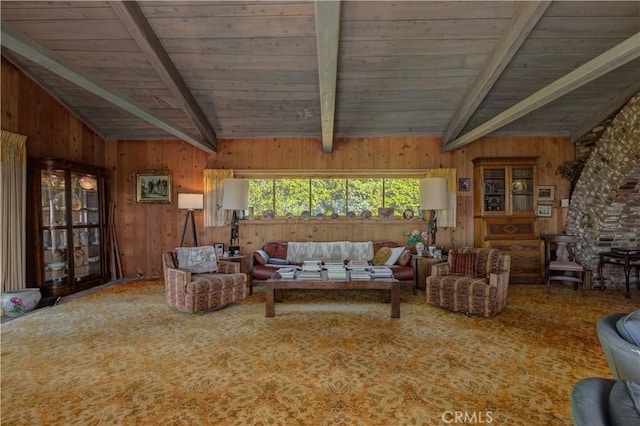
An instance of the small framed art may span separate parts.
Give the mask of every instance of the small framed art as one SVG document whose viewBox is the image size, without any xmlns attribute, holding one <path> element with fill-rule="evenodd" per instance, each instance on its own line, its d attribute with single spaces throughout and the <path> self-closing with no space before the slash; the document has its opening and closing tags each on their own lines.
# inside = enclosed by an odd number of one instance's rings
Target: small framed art
<svg viewBox="0 0 640 426">
<path fill-rule="evenodd" d="M 554 201 L 555 193 L 555 186 L 537 186 L 537 200 L 540 202 L 552 202 Z"/>
<path fill-rule="evenodd" d="M 537 208 L 537 216 L 540 217 L 552 217 L 553 207 L 552 205 L 538 205 Z"/>
<path fill-rule="evenodd" d="M 461 192 L 466 192 L 470 191 L 470 178 L 459 178 L 458 181 L 458 190 Z"/>
<path fill-rule="evenodd" d="M 214 248 L 216 255 L 218 258 L 223 256 L 224 250 L 224 243 L 214 243 Z"/>
<path fill-rule="evenodd" d="M 170 171 L 161 171 L 149 170 L 136 174 L 136 203 L 172 203 L 172 180 Z"/>
</svg>

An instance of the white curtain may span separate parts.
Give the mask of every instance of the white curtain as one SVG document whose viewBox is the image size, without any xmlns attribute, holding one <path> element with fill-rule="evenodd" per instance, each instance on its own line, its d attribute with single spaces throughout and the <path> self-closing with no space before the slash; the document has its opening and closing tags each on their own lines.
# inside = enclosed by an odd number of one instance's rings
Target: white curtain
<svg viewBox="0 0 640 426">
<path fill-rule="evenodd" d="M 204 227 L 215 227 L 226 226 L 226 210 L 221 209 L 223 192 L 223 182 L 225 178 L 234 178 L 233 170 L 227 169 L 204 169 Z"/>
<path fill-rule="evenodd" d="M 438 169 L 427 169 L 424 178 L 445 178 L 447 181 L 449 206 L 446 210 L 436 211 L 436 215 L 438 227 L 456 227 L 457 201 L 457 172 L 455 168 L 442 168 Z"/>
<path fill-rule="evenodd" d="M 0 145 L 0 292 L 25 288 L 26 284 L 26 146 L 26 136 L 2 130 Z"/>
</svg>

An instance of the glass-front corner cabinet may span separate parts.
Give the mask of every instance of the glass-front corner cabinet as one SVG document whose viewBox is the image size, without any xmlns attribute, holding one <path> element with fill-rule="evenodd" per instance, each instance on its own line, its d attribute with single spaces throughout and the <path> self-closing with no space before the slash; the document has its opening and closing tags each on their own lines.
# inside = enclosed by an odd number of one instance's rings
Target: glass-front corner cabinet
<svg viewBox="0 0 640 426">
<path fill-rule="evenodd" d="M 39 286 L 44 296 L 59 296 L 74 293 L 104 283 L 107 278 L 106 257 L 105 188 L 103 168 L 66 161 L 51 159 L 36 159 L 29 162 L 29 205 L 33 207 L 28 210 L 27 250 L 29 254 L 27 260 L 27 281 Z"/>
</svg>

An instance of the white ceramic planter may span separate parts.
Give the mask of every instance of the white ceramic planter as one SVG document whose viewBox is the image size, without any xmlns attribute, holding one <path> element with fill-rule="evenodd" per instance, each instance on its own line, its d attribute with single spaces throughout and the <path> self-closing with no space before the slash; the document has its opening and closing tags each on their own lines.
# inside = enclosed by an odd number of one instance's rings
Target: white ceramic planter
<svg viewBox="0 0 640 426">
<path fill-rule="evenodd" d="M 27 288 L 27 289 L 4 291 L 1 297 L 1 305 L 3 313 L 7 316 L 12 317 L 17 317 L 33 310 L 37 307 L 41 298 L 41 294 L 39 288 Z"/>
</svg>

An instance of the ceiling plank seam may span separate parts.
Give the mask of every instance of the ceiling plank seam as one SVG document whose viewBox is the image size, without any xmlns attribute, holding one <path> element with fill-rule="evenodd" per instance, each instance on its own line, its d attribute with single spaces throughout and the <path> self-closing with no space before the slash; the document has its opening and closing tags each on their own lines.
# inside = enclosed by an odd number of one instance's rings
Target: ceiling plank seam
<svg viewBox="0 0 640 426">
<path fill-rule="evenodd" d="M 326 153 L 331 153 L 333 149 L 337 76 L 337 71 L 341 1 L 315 1 L 315 14 L 318 66 L 322 135 L 322 150 Z"/>
<path fill-rule="evenodd" d="M 178 126 L 170 122 L 124 94 L 117 93 L 115 89 L 81 71 L 48 49 L 30 39 L 3 21 L 1 32 L 1 45 L 43 67 L 61 77 L 126 111 L 209 153 L 215 153 L 208 143 Z"/>
<path fill-rule="evenodd" d="M 449 152 L 466 145 L 508 124 L 580 87 L 617 68 L 635 59 L 640 57 L 640 31 L 622 42 L 548 85 L 491 119 L 444 146 L 444 151 Z"/>
<path fill-rule="evenodd" d="M 488 60 L 468 91 L 445 129 L 443 137 L 443 145 L 446 145 L 458 136 L 464 127 L 474 114 L 481 103 L 510 62 L 551 3 L 546 1 L 520 3 L 510 24 L 495 47 Z"/>
<path fill-rule="evenodd" d="M 208 142 L 215 151 L 217 150 L 217 139 L 215 131 L 171 59 L 137 3 L 133 1 L 109 2 L 112 8 L 130 34 L 174 97 L 179 103 L 182 109 L 191 120 L 206 142 Z"/>
</svg>

